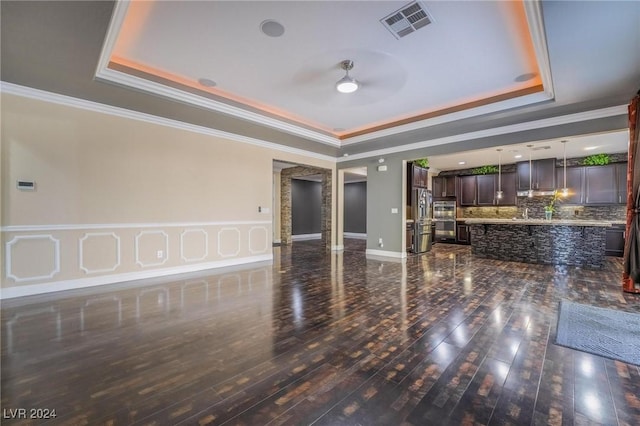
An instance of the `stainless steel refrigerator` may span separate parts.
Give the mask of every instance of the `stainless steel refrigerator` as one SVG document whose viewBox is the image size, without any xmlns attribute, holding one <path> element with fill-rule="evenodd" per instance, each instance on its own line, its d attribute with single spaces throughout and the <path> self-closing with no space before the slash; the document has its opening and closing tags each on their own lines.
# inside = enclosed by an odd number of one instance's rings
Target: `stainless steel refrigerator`
<svg viewBox="0 0 640 426">
<path fill-rule="evenodd" d="M 423 188 L 415 188 L 412 195 L 413 217 L 415 218 L 414 227 L 414 237 L 413 252 L 420 253 L 428 252 L 432 246 L 432 235 L 431 231 L 432 223 L 432 195 L 430 190 Z"/>
</svg>

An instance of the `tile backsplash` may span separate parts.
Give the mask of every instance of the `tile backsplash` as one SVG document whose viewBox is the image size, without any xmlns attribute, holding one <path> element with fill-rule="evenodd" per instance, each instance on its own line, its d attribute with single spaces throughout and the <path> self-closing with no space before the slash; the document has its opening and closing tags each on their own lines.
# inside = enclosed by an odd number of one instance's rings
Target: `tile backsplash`
<svg viewBox="0 0 640 426">
<path fill-rule="evenodd" d="M 506 206 L 498 207 L 494 206 L 482 207 L 465 207 L 457 209 L 457 214 L 459 218 L 506 218 L 521 217 L 525 208 L 528 208 L 528 214 L 530 218 L 544 218 L 544 207 L 550 202 L 551 196 L 546 197 L 536 197 L 532 198 L 522 197 L 518 197 L 517 202 L 518 206 Z M 620 205 L 588 206 L 574 205 L 563 205 L 560 201 L 552 217 L 559 219 L 605 220 L 624 221 L 626 217 L 626 205 Z"/>
<path fill-rule="evenodd" d="M 457 214 L 458 218 L 498 218 L 502 219 L 507 218 L 509 219 L 518 216 L 518 208 L 514 206 L 503 206 L 499 207 L 462 207 L 457 210 Z"/>
</svg>

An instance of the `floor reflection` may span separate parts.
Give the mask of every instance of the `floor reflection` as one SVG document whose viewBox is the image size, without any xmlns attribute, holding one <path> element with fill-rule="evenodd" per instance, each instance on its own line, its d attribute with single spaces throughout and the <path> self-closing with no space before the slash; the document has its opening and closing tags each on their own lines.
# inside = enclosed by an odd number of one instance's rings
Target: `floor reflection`
<svg viewBox="0 0 640 426">
<path fill-rule="evenodd" d="M 610 258 L 603 271 L 512 263 L 473 258 L 467 246 L 436 244 L 431 252 L 399 261 L 366 259 L 363 240 L 347 240 L 345 252 L 328 252 L 312 240 L 274 248 L 274 265 L 241 268 L 170 282 L 126 286 L 28 301 L 2 302 L 2 407 L 53 407 L 62 415 L 53 424 L 223 424 L 262 424 L 271 421 L 278 424 L 507 424 L 574 423 L 640 424 L 640 372 L 639 368 L 553 345 L 558 301 L 563 298 L 583 303 L 640 312 L 640 299 L 620 292 L 620 261 Z"/>
</svg>

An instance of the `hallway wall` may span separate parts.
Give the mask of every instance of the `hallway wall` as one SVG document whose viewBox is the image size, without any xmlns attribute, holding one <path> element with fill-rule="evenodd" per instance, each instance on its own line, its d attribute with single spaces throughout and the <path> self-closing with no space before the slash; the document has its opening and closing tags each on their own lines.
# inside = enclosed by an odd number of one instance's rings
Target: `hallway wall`
<svg viewBox="0 0 640 426">
<path fill-rule="evenodd" d="M 292 236 L 310 234 L 318 234 L 320 237 L 321 227 L 322 184 L 319 182 L 297 179 L 292 179 Z"/>
<path fill-rule="evenodd" d="M 348 183 L 344 185 L 344 232 L 363 234 L 367 232 L 366 224 L 367 212 L 366 208 L 367 204 L 367 182 L 355 182 L 353 183 Z"/>
</svg>

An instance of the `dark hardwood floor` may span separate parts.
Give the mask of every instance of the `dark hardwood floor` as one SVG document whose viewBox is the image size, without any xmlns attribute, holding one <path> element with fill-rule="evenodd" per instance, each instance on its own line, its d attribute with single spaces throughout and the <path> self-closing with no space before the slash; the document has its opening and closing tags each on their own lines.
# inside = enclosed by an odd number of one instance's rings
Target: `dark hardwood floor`
<svg viewBox="0 0 640 426">
<path fill-rule="evenodd" d="M 408 258 L 406 263 L 365 260 L 364 241 L 349 240 L 344 254 L 324 252 L 317 241 L 297 242 L 291 247 L 274 247 L 274 264 L 151 285 L 109 287 L 2 302 L 2 424 L 141 425 L 210 424 L 259 425 L 423 425 L 640 424 L 640 367 L 554 345 L 558 303 L 562 299 L 640 313 L 640 297 L 621 292 L 621 259 L 607 258 L 604 271 L 532 265 L 473 258 L 468 246 L 437 244 L 432 252 Z M 55 409 L 56 419 L 11 419 L 21 409 Z"/>
</svg>

